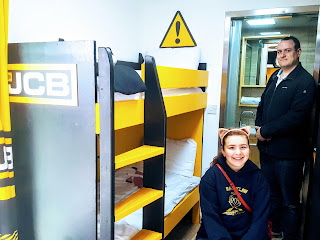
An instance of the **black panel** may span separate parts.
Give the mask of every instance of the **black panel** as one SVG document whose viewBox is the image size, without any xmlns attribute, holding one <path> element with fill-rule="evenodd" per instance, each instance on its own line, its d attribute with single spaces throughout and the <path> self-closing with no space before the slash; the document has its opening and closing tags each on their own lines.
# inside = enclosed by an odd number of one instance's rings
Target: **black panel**
<svg viewBox="0 0 320 240">
<path fill-rule="evenodd" d="M 207 68 L 207 63 L 199 63 L 198 70 L 206 70 Z"/>
<path fill-rule="evenodd" d="M 146 56 L 145 75 L 145 82 L 147 90 L 145 93 L 145 100 L 144 131 L 144 144 L 154 146 L 165 147 L 166 139 L 166 122 L 167 118 L 161 91 L 155 62 L 153 58 L 154 57 Z M 165 187 L 165 154 L 158 156 L 144 161 L 144 187 L 147 187 L 164 191 Z M 160 198 L 160 199 L 144 208 L 143 228 L 163 233 L 164 227 L 164 198 Z"/>
<path fill-rule="evenodd" d="M 78 98 L 78 106 L 65 106 L 30 104 L 11 103 L 11 109 L 13 144 L 13 152 L 15 168 L 16 189 L 18 206 L 19 232 L 19 239 L 34 240 L 81 240 L 96 239 L 96 156 L 95 113 L 95 83 L 96 79 L 95 64 L 95 42 L 91 41 L 34 43 L 9 44 L 9 63 L 20 63 L 77 64 Z"/>
</svg>

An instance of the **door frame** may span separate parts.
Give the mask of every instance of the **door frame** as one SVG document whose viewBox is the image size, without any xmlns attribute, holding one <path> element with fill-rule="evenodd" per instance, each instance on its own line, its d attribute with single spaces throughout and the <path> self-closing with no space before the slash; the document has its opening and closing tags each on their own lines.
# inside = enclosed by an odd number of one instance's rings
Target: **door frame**
<svg viewBox="0 0 320 240">
<path fill-rule="evenodd" d="M 318 12 L 318 20 L 317 35 L 315 53 L 315 61 L 313 73 L 313 76 L 317 82 L 319 78 L 320 60 L 320 5 L 312 5 L 310 6 L 301 6 L 284 8 L 262 9 L 256 10 L 238 11 L 234 11 L 226 12 L 225 19 L 224 49 L 223 52 L 222 73 L 221 88 L 220 106 L 219 127 L 224 127 L 225 119 L 226 102 L 227 92 L 228 67 L 229 57 L 230 28 L 231 24 L 231 19 L 241 19 L 245 17 L 265 16 L 266 15 L 273 16 L 290 14 L 295 13 L 299 13 Z"/>
</svg>

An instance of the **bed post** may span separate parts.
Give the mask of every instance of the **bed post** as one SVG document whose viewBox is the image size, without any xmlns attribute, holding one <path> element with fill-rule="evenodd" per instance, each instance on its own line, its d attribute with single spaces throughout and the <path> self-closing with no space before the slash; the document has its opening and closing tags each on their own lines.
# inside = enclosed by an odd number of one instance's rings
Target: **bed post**
<svg viewBox="0 0 320 240">
<path fill-rule="evenodd" d="M 115 143 L 114 142 L 114 71 L 111 48 L 98 48 L 99 60 L 98 64 L 99 78 L 97 85 L 97 96 L 100 108 L 99 110 L 100 114 L 100 126 L 104 126 L 100 130 L 100 204 L 100 240 L 114 240 L 114 172 L 115 166 L 114 161 L 115 157 L 114 148 Z"/>
</svg>

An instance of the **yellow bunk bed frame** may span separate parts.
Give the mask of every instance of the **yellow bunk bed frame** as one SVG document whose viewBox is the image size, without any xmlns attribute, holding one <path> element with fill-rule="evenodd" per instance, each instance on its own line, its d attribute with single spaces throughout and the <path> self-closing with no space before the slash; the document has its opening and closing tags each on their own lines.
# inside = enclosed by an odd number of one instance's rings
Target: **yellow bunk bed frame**
<svg viewBox="0 0 320 240">
<path fill-rule="evenodd" d="M 119 102 L 114 102 L 114 137 L 115 141 L 114 152 L 115 158 L 114 169 L 118 169 L 125 166 L 138 162 L 146 160 L 165 153 L 165 149 L 161 147 L 143 145 L 144 131 L 144 99 Z M 165 97 L 163 98 L 167 119 L 167 137 L 173 139 L 191 138 L 197 142 L 197 152 L 194 170 L 194 176 L 201 177 L 202 141 L 203 119 L 204 109 L 207 103 L 207 93 L 199 93 L 185 95 Z M 156 240 L 165 238 L 187 213 L 192 209 L 192 219 L 194 224 L 199 224 L 200 211 L 199 194 L 198 186 L 182 200 L 174 209 L 171 213 L 164 218 L 164 225 L 162 233 L 143 229 L 132 239 L 149 239 Z M 161 88 L 175 88 L 206 87 L 208 83 L 208 72 L 200 70 L 192 70 L 157 66 L 157 71 Z M 114 207 L 114 221 L 117 221 L 137 210 L 163 197 L 163 191 L 147 188 L 143 188 Z M 144 80 L 145 72 L 145 65 L 142 65 L 142 77 Z M 98 104 L 97 110 L 98 116 L 100 107 Z M 97 128 L 97 134 L 99 134 L 100 125 Z M 100 210 L 102 214 L 106 211 Z M 102 56 L 99 51 L 99 58 Z M 107 148 L 109 146 L 99 146 Z M 114 229 L 109 229 L 112 233 Z"/>
</svg>

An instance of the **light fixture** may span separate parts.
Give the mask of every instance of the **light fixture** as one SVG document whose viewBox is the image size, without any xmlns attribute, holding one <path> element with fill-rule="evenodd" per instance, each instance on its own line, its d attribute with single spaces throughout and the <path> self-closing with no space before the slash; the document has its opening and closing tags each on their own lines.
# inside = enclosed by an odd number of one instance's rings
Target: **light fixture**
<svg viewBox="0 0 320 240">
<path fill-rule="evenodd" d="M 292 18 L 292 16 L 290 15 L 283 15 L 285 16 L 280 16 L 274 17 L 272 18 L 281 19 L 285 19 Z"/>
<path fill-rule="evenodd" d="M 268 25 L 275 24 L 275 22 L 273 18 L 266 18 L 264 19 L 255 19 L 247 20 L 247 23 L 250 25 Z"/>
<path fill-rule="evenodd" d="M 280 32 L 260 32 L 260 35 L 266 36 L 275 35 L 279 35 L 282 33 Z"/>
</svg>

